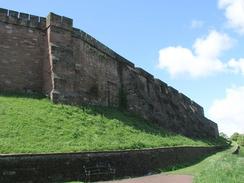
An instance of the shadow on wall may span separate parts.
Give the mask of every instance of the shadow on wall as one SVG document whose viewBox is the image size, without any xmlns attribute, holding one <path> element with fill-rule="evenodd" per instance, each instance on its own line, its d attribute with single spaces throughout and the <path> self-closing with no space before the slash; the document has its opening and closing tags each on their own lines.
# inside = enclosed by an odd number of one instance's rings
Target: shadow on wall
<svg viewBox="0 0 244 183">
<path fill-rule="evenodd" d="M 38 99 L 42 99 L 46 98 L 46 96 L 40 93 L 32 92 L 27 93 L 15 92 L 5 92 L 1 91 L 0 94 L 0 96 L 8 97 L 23 98 L 27 98 Z"/>
<path fill-rule="evenodd" d="M 180 134 L 165 130 L 164 128 L 160 126 L 155 123 L 148 121 L 144 119 L 137 114 L 129 112 L 116 108 L 108 107 L 92 106 L 84 105 L 79 107 L 82 109 L 88 111 L 88 113 L 95 115 L 102 115 L 107 118 L 112 120 L 113 119 L 120 120 L 118 121 L 123 121 L 123 123 L 136 129 L 147 133 L 155 135 L 159 135 L 163 137 L 172 137 L 179 136 Z M 197 141 L 201 141 L 209 145 L 217 145 L 221 144 L 225 145 L 229 143 L 225 139 L 221 137 L 215 138 L 196 138 L 190 137 L 192 140 Z M 184 136 L 184 135 L 180 135 L 182 136 Z"/>
<path fill-rule="evenodd" d="M 26 155 L 14 155 L 0 156 L 0 161 L 1 165 L 0 170 L 1 177 L 0 178 L 0 182 L 54 182 L 81 181 L 92 182 L 106 180 L 118 179 L 128 177 L 136 177 L 146 175 L 150 173 L 158 173 L 160 169 L 185 164 L 192 161 L 192 159 L 200 159 L 205 156 L 210 155 L 218 151 L 223 150 L 223 147 L 176 147 L 172 148 L 163 148 L 142 150 L 124 151 L 91 152 L 83 153 L 46 154 Z M 110 173 L 110 168 L 115 171 Z"/>
</svg>

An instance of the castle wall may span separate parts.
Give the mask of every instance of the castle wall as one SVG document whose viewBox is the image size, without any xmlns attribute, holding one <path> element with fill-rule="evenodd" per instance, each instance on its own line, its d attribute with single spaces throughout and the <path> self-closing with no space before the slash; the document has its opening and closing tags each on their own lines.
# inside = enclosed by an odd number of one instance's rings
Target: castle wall
<svg viewBox="0 0 244 183">
<path fill-rule="evenodd" d="M 99 49 L 97 41 L 92 37 L 81 31 L 72 27 L 72 21 L 65 17 L 62 17 L 54 14 L 50 14 L 48 24 L 50 24 L 48 30 L 50 49 L 51 49 L 50 54 L 51 61 L 53 68 L 53 73 L 54 89 L 50 96 L 56 102 L 78 104 L 82 103 L 87 104 L 119 107 L 119 95 L 120 83 L 117 69 L 118 63 L 114 57 Z M 103 50 L 106 46 L 101 46 Z"/>
<path fill-rule="evenodd" d="M 154 77 L 142 69 L 140 68 L 135 68 L 127 65 L 123 67 L 122 72 L 123 80 L 122 78 L 124 92 L 127 98 L 127 110 L 134 112 L 146 119 L 154 122 L 165 128 L 175 132 L 183 134 L 187 136 L 192 136 L 196 137 L 201 136 L 215 136 L 218 132 L 216 131 L 217 125 L 204 117 L 203 108 L 190 99 L 184 95 L 180 93 L 175 89 L 171 87 L 159 80 L 154 78 Z"/>
<path fill-rule="evenodd" d="M 72 20 L 54 14 L 50 14 L 48 19 L 50 20 L 49 30 L 51 50 L 51 56 L 53 65 L 54 81 L 54 91 L 52 95 L 53 102 L 58 102 L 72 104 L 87 104 L 107 106 L 113 106 L 123 108 L 131 112 L 138 114 L 149 121 L 154 122 L 167 129 L 179 133 L 189 136 L 199 137 L 214 137 L 218 135 L 217 125 L 213 122 L 205 118 L 203 108 L 187 97 L 158 79 L 156 79 L 150 74 L 140 68 L 136 68 L 133 64 L 116 53 L 89 35 L 78 29 L 72 27 Z"/>
<path fill-rule="evenodd" d="M 0 50 L 1 54 L 0 63 L 0 91 L 33 91 L 42 92 L 50 97 L 53 102 L 79 105 L 84 104 L 118 107 L 139 115 L 151 122 L 156 123 L 169 130 L 189 136 L 198 137 L 215 137 L 219 134 L 217 124 L 205 118 L 203 108 L 187 97 L 165 83 L 155 78 L 150 74 L 140 68 L 136 68 L 134 64 L 119 55 L 89 35 L 82 31 L 73 27 L 73 20 L 69 18 L 50 13 L 47 19 L 21 13 L 0 9 Z"/>
<path fill-rule="evenodd" d="M 45 19 L 43 18 L 13 11 L 9 11 L 4 9 L 0 9 L 0 76 L 0 90 L 7 91 L 32 91 L 41 92 L 43 83 L 42 70 L 42 66 L 44 58 L 44 48 L 45 34 L 42 30 L 43 27 L 45 27 Z"/>
</svg>

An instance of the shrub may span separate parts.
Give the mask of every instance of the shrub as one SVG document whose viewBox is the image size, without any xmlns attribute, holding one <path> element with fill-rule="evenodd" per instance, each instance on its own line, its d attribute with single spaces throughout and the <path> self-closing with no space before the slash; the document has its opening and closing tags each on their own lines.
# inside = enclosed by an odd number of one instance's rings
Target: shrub
<svg viewBox="0 0 244 183">
<path fill-rule="evenodd" d="M 237 142 L 240 146 L 244 146 L 244 134 L 240 134 L 238 137 Z"/>
</svg>

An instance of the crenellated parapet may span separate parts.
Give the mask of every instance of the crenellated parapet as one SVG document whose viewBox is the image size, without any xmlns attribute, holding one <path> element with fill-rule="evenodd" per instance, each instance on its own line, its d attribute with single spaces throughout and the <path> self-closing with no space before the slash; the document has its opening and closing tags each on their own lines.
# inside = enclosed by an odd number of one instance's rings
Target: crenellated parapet
<svg viewBox="0 0 244 183">
<path fill-rule="evenodd" d="M 84 41 L 93 47 L 111 57 L 116 61 L 118 61 L 127 65 L 130 67 L 135 68 L 136 71 L 138 74 L 143 76 L 150 80 L 154 80 L 154 76 L 143 69 L 141 68 L 135 67 L 134 64 L 118 54 L 111 49 L 100 42 L 93 37 L 81 30 L 76 28 L 73 28 L 73 31 L 72 36 L 82 40 Z M 164 89 L 170 93 L 167 95 L 176 97 L 176 96 L 180 99 L 190 108 L 187 108 L 193 112 L 193 113 L 197 113 L 203 115 L 204 115 L 203 109 L 200 105 L 193 101 L 188 97 L 183 94 L 178 92 L 177 90 L 170 86 L 169 86 L 165 83 L 157 79 L 155 80 L 158 80 L 157 82 L 161 83 L 163 88 L 167 87 L 166 88 L 168 89 Z"/>
<path fill-rule="evenodd" d="M 73 20 L 69 18 L 64 16 L 60 16 L 51 12 L 51 14 L 50 12 L 47 18 L 47 28 L 48 26 L 52 26 L 61 27 L 62 29 L 71 30 L 69 31 L 73 30 Z"/>
<path fill-rule="evenodd" d="M 104 44 L 97 40 L 93 37 L 87 33 L 79 29 L 75 28 L 73 28 L 73 34 L 72 32 L 73 37 L 80 39 L 84 41 L 90 45 L 95 48 L 112 58 L 120 62 L 130 65 L 132 67 L 134 67 L 134 64 L 123 57 L 117 53 L 113 51 L 113 50 L 106 46 Z"/>
<path fill-rule="evenodd" d="M 46 18 L 37 16 L 24 13 L 20 12 L 18 12 L 11 10 L 4 9 L 0 8 L 0 21 L 3 22 L 11 24 L 13 24 L 30 27 L 33 28 L 45 29 L 46 25 Z"/>
</svg>

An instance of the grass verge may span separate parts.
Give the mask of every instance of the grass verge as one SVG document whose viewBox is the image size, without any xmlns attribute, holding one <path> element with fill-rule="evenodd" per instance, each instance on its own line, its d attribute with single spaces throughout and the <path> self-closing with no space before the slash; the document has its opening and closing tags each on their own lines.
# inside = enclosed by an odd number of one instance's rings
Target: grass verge
<svg viewBox="0 0 244 183">
<path fill-rule="evenodd" d="M 150 123 L 142 119 L 124 112 L 121 112 L 116 109 L 101 107 L 78 107 L 63 105 L 57 105 L 53 104 L 47 99 L 40 96 L 10 95 L 0 95 L 0 153 L 4 154 L 13 153 L 34 153 L 67 152 L 92 151 L 111 150 L 136 149 L 174 146 L 202 146 L 219 145 L 224 141 L 218 140 L 196 140 L 179 135 L 167 132 L 161 128 Z"/>
<path fill-rule="evenodd" d="M 184 174 L 193 175 L 194 177 L 194 183 L 243 183 L 244 177 L 244 147 L 241 147 L 240 153 L 241 154 L 237 155 L 232 154 L 232 153 L 236 147 L 224 151 L 211 156 L 207 158 L 201 162 L 192 166 L 174 171 L 168 173 L 173 174 Z"/>
</svg>

